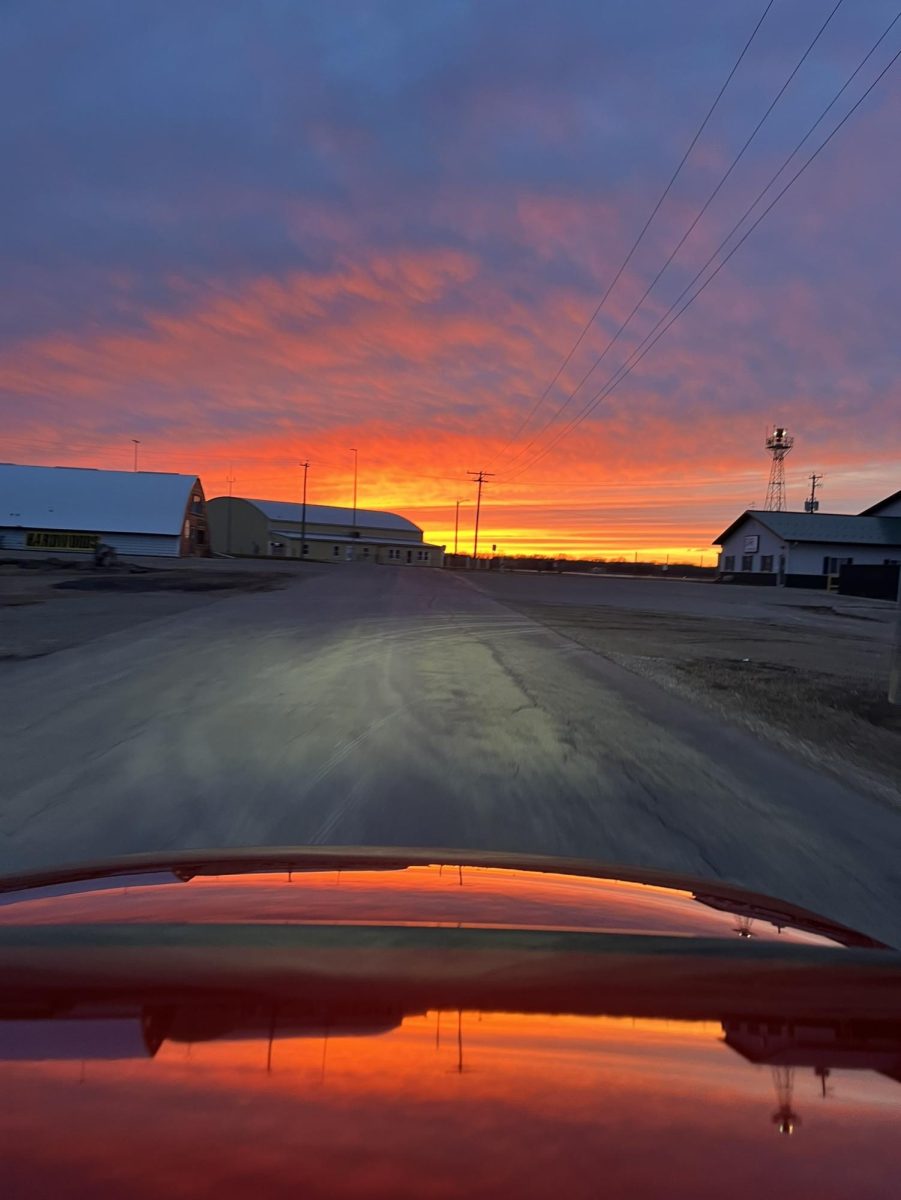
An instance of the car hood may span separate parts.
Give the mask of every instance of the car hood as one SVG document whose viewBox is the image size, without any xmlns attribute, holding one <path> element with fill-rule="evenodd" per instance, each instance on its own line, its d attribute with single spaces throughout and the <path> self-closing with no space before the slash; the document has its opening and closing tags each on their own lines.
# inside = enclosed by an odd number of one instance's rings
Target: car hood
<svg viewBox="0 0 901 1200">
<path fill-rule="evenodd" d="M 546 1196 L 559 1188 L 573 1196 L 709 1196 L 890 1195 L 900 1161 L 895 1133 L 901 1109 L 901 967 L 894 951 L 817 915 L 731 886 L 571 861 L 447 852 L 301 849 L 144 857 L 0 880 L 0 1087 L 15 1100 L 2 1133 L 6 1195 L 241 1196 L 252 1186 L 269 1196 Z"/>
</svg>

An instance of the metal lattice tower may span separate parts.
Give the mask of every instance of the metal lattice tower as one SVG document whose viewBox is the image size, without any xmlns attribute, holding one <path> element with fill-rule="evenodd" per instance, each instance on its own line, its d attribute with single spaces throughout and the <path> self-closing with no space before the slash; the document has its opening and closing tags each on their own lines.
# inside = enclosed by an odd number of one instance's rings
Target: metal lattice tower
<svg viewBox="0 0 901 1200">
<path fill-rule="evenodd" d="M 784 458 L 793 446 L 793 438 L 784 427 L 774 427 L 773 432 L 766 438 L 765 447 L 773 457 L 764 507 L 765 511 L 786 511 Z"/>
<path fill-rule="evenodd" d="M 794 1069 L 789 1066 L 777 1066 L 772 1068 L 772 1077 L 779 1107 L 772 1115 L 771 1119 L 780 1134 L 790 1136 L 800 1123 L 800 1118 L 793 1108 L 792 1104 Z"/>
</svg>

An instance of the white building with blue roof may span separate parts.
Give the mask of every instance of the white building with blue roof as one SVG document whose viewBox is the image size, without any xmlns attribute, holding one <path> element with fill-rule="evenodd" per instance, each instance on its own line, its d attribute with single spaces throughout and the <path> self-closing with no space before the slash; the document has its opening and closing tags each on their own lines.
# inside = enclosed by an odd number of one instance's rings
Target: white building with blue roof
<svg viewBox="0 0 901 1200">
<path fill-rule="evenodd" d="M 205 499 L 200 480 L 195 476 L 168 473 L 113 471 L 90 468 L 0 464 L 0 551 L 33 551 L 48 554 L 90 554 L 101 541 L 123 555 L 148 556 L 208 555 L 210 551 Z"/>
<path fill-rule="evenodd" d="M 831 579 L 837 579 L 846 567 L 886 568 L 888 574 L 896 575 L 901 559 L 901 493 L 896 493 L 859 514 L 746 510 L 713 541 L 720 549 L 718 568 L 721 578 L 734 582 L 814 587 L 827 587 Z"/>
</svg>

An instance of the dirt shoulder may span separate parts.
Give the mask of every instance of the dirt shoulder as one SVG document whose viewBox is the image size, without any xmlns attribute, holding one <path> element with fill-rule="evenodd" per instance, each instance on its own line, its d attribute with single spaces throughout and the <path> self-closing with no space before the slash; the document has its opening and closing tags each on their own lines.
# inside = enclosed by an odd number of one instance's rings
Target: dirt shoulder
<svg viewBox="0 0 901 1200">
<path fill-rule="evenodd" d="M 901 803 L 901 725 L 886 718 L 884 701 L 887 669 L 887 645 L 864 618 L 859 633 L 849 632 L 847 620 L 836 620 L 836 628 L 811 628 L 779 622 L 623 610 L 607 607 L 513 603 L 506 603 L 576 642 L 709 707 L 831 770 L 846 781 Z"/>
<path fill-rule="evenodd" d="M 173 616 L 231 595 L 284 587 L 295 578 L 292 574 L 241 570 L 193 571 L 124 563 L 105 571 L 79 560 L 69 562 L 50 559 L 9 559 L 0 561 L 0 663 L 41 657 L 159 617 Z"/>
</svg>

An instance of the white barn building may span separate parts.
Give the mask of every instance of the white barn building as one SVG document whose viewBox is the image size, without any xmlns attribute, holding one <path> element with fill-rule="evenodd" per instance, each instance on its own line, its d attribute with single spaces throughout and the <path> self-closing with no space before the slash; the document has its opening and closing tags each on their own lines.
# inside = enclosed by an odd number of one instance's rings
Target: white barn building
<svg viewBox="0 0 901 1200">
<path fill-rule="evenodd" d="M 210 551 L 205 500 L 200 480 L 195 476 L 164 473 L 111 471 L 88 468 L 54 467 L 0 464 L 0 551 L 33 551 L 45 554 L 92 553 L 100 541 L 123 555 L 169 556 L 208 555 Z"/>
<path fill-rule="evenodd" d="M 718 570 L 721 578 L 740 583 L 779 584 L 806 587 L 826 586 L 829 577 L 838 575 L 843 566 L 889 566 L 901 562 L 901 493 L 858 515 L 747 510 L 714 540 L 720 548 Z"/>
</svg>

